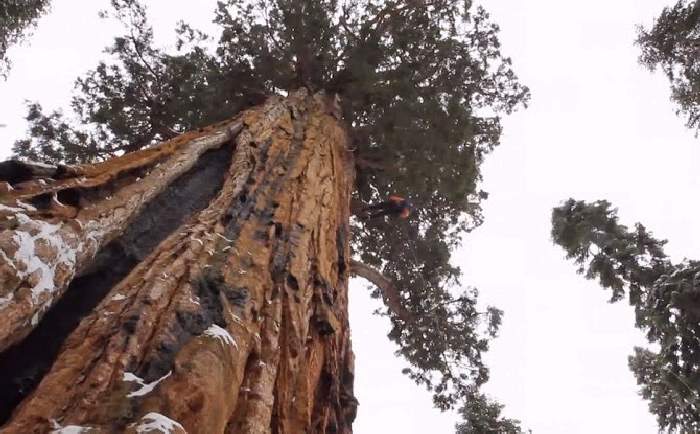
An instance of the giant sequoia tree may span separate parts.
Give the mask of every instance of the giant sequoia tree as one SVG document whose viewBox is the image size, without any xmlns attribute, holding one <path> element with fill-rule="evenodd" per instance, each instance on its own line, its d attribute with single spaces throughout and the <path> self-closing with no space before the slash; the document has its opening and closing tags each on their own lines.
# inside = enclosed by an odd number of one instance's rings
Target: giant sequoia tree
<svg viewBox="0 0 700 434">
<path fill-rule="evenodd" d="M 69 124 L 59 111 L 45 115 L 38 103 L 29 106 L 30 137 L 15 144 L 16 155 L 50 165 L 4 164 L 2 271 L 0 361 L 7 392 L 1 396 L 6 417 L 19 402 L 7 426 L 18 433 L 36 423 L 131 428 L 163 422 L 197 432 L 349 432 L 356 404 L 352 394 L 352 356 L 347 327 L 347 277 L 355 273 L 378 285 L 373 295 L 384 298 L 393 327 L 389 336 L 412 366 L 405 373 L 434 392 L 435 403 L 441 410 L 461 405 L 465 420 L 459 432 L 518 432 L 518 422 L 500 419 L 500 405 L 488 401 L 478 389 L 489 377 L 481 357 L 500 322 L 500 310 L 478 307 L 475 288 L 456 293 L 461 272 L 448 259 L 461 234 L 480 223 L 479 165 L 501 136 L 498 115 L 527 102 L 528 90 L 519 84 L 500 50 L 496 27 L 483 9 L 451 1 L 220 1 L 214 18 L 222 33 L 216 40 L 182 23 L 177 30 L 176 53 L 157 49 L 143 6 L 133 0 L 113 0 L 113 15 L 128 29 L 109 50 L 115 57 L 77 81 L 79 91 L 72 103 L 81 125 Z M 351 208 L 383 199 L 390 193 L 406 194 L 417 206 L 416 216 L 408 221 L 351 221 Z M 45 349 L 46 357 L 33 362 L 26 356 L 33 347 Z"/>
<path fill-rule="evenodd" d="M 656 415 L 660 428 L 673 432 L 697 432 L 700 428 L 700 262 L 689 260 L 674 264 L 663 252 L 665 241 L 657 239 L 639 222 L 632 230 L 619 223 L 615 210 L 605 200 L 589 203 L 569 199 L 566 203 L 554 210 L 552 216 L 552 236 L 554 241 L 565 249 L 568 258 L 573 259 L 588 279 L 595 279 L 605 288 L 611 290 L 611 302 L 621 301 L 626 295 L 636 314 L 636 326 L 646 332 L 649 342 L 655 344 L 653 349 L 637 348 L 629 359 L 629 365 L 641 387 L 641 395 L 649 401 L 650 411 Z"/>
</svg>

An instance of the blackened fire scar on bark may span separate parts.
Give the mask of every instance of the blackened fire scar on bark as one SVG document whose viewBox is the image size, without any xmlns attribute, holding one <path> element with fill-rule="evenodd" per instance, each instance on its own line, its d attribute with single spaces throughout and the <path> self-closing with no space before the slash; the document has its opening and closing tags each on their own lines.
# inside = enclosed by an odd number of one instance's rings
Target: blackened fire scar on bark
<svg viewBox="0 0 700 434">
<path fill-rule="evenodd" d="M 213 324 L 226 327 L 220 296 L 225 297 L 235 308 L 243 308 L 248 300 L 248 292 L 246 288 L 230 287 L 225 283 L 221 267 L 226 266 L 215 259 L 207 271 L 195 277 L 193 283 L 200 301 L 200 308 L 193 311 L 177 311 L 177 321 L 169 332 L 169 337 L 164 339 L 165 346 L 161 344 L 159 350 L 154 352 L 138 367 L 134 367 L 134 371 L 146 381 L 152 381 L 163 376 L 172 369 L 173 362 L 178 351 L 192 337 L 200 334 Z M 258 151 L 256 158 L 251 156 L 251 162 L 257 169 L 250 174 L 243 190 L 230 202 L 222 220 L 224 227 L 224 236 L 231 240 L 237 240 L 244 222 L 253 219 L 259 219 L 265 222 L 274 218 L 274 211 L 270 212 L 271 204 L 262 211 L 256 209 L 259 198 L 274 197 L 284 184 L 286 177 L 261 177 L 267 166 L 276 167 L 286 161 L 296 161 L 301 153 L 301 141 L 294 144 L 289 156 L 280 155 L 273 161 L 268 161 L 269 157 L 268 151 L 273 141 L 269 139 L 256 144 Z"/>
<path fill-rule="evenodd" d="M 225 173 L 230 164 L 232 150 L 229 144 L 204 153 L 192 169 L 181 176 L 144 207 L 123 235 L 100 250 L 92 264 L 78 277 L 73 280 L 60 300 L 47 312 L 34 330 L 23 340 L 0 354 L 0 424 L 6 422 L 15 408 L 38 384 L 51 367 L 66 337 L 77 327 L 81 320 L 93 310 L 113 287 L 120 281 L 165 238 L 174 231 L 194 213 L 204 209 L 223 184 Z"/>
</svg>

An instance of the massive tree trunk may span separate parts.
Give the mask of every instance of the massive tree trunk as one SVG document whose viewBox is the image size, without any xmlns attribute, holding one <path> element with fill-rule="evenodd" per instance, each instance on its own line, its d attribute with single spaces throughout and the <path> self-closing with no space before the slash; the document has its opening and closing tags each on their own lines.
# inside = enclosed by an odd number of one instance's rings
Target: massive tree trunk
<svg viewBox="0 0 700 434">
<path fill-rule="evenodd" d="M 164 144 L 92 166 L 54 168 L 10 163 L 0 166 L 1 188 L 0 225 L 0 409 L 5 418 L 2 433 L 25 433 L 84 428 L 84 432 L 297 433 L 350 433 L 357 403 L 353 395 L 353 362 L 347 316 L 349 201 L 353 176 L 346 134 L 336 114 L 334 101 L 322 95 L 308 96 L 303 89 L 286 98 L 274 97 L 232 120 L 180 136 Z"/>
</svg>

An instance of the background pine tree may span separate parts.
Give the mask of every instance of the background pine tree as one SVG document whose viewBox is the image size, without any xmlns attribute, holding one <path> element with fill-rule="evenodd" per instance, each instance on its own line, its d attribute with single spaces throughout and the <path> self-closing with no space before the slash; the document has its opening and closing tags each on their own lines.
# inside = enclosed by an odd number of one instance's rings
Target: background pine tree
<svg viewBox="0 0 700 434">
<path fill-rule="evenodd" d="M 636 314 L 636 326 L 644 331 L 650 343 L 655 344 L 652 349 L 636 348 L 628 363 L 641 387 L 641 396 L 648 400 L 650 411 L 657 416 L 659 427 L 668 431 L 695 432 L 700 428 L 700 344 L 699 338 L 700 292 L 697 282 L 700 270 L 700 262 L 691 260 L 674 263 L 665 255 L 663 247 L 666 241 L 655 238 L 638 222 L 632 230 L 619 223 L 616 211 L 608 201 L 585 202 L 570 199 L 552 212 L 552 238 L 579 267 L 578 271 L 611 291 L 611 303 L 627 297 Z M 651 28 L 638 27 L 637 43 L 641 49 L 640 62 L 650 70 L 661 69 L 671 83 L 671 98 L 677 105 L 677 114 L 686 118 L 687 127 L 697 130 L 700 126 L 700 56 L 700 2 L 693 0 L 679 0 L 673 6 L 665 7 Z"/>
<path fill-rule="evenodd" d="M 650 70 L 660 69 L 667 77 L 671 85 L 671 98 L 677 105 L 677 114 L 685 118 L 689 128 L 700 129 L 700 2 L 693 0 L 678 0 L 674 5 L 664 8 L 651 28 L 639 27 L 637 42 L 641 49 L 640 62 Z"/>
<path fill-rule="evenodd" d="M 649 400 L 649 410 L 657 416 L 659 427 L 670 432 L 696 432 L 700 427 L 700 309 L 700 262 L 691 260 L 674 263 L 665 255 L 663 248 L 665 241 L 657 239 L 638 222 L 632 230 L 619 223 L 616 212 L 607 201 L 586 202 L 570 199 L 552 212 L 552 238 L 566 251 L 567 257 L 579 265 L 578 271 L 588 278 L 597 280 L 602 287 L 611 290 L 611 302 L 617 302 L 626 297 L 635 310 L 636 326 L 644 331 L 654 349 L 635 348 L 629 359 L 629 365 L 641 387 L 641 396 Z"/>
</svg>

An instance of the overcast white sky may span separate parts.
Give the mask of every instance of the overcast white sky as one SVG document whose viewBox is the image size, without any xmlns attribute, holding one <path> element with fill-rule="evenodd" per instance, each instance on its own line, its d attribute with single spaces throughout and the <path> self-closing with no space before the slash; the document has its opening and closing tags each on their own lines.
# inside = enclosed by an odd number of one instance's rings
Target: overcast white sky
<svg viewBox="0 0 700 434">
<path fill-rule="evenodd" d="M 643 70 L 636 60 L 638 49 L 633 46 L 636 24 L 650 22 L 670 0 L 563 1 L 559 0 L 485 0 L 485 4 L 501 27 L 504 50 L 513 57 L 516 70 L 534 94 L 530 108 L 505 120 L 503 143 L 484 164 L 485 189 L 492 194 L 486 204 L 486 224 L 469 236 L 453 260 L 465 269 L 464 283 L 479 287 L 483 301 L 506 310 L 501 334 L 487 357 L 493 374 L 486 391 L 505 404 L 507 416 L 519 418 L 536 433 L 656 433 L 656 423 L 637 393 L 636 383 L 626 364 L 633 346 L 645 343 L 641 333 L 634 329 L 631 310 L 623 304 L 607 305 L 608 295 L 591 282 L 584 281 L 549 239 L 549 215 L 551 208 L 570 196 L 583 199 L 607 198 L 619 207 L 624 222 L 642 221 L 659 236 L 669 239 L 668 249 L 676 258 L 700 256 L 700 227 L 697 223 L 698 142 L 673 113 L 666 79 Z M 107 6 L 107 0 L 54 0 L 53 12 L 41 21 L 30 46 L 10 50 L 14 66 L 8 81 L 0 83 L 0 124 L 0 157 L 8 157 L 12 142 L 25 134 L 23 99 L 38 100 L 48 109 L 67 107 L 74 79 L 95 64 L 119 27 L 96 18 L 96 11 Z M 350 292 L 354 348 L 357 356 L 356 391 L 361 405 L 354 431 L 360 434 L 385 433 L 451 433 L 457 417 L 432 410 L 430 396 L 399 373 L 404 364 L 393 357 L 394 349 L 385 336 L 389 326 L 384 319 L 369 315 L 379 303 L 369 299 L 362 285 L 354 281 Z M 215 0 L 149 0 L 149 6 L 159 42 L 171 44 L 175 21 L 181 18 L 204 28 L 211 19 Z"/>
</svg>

